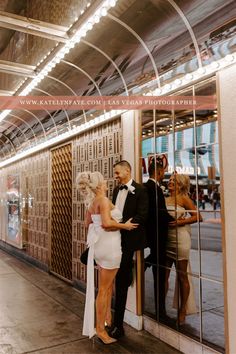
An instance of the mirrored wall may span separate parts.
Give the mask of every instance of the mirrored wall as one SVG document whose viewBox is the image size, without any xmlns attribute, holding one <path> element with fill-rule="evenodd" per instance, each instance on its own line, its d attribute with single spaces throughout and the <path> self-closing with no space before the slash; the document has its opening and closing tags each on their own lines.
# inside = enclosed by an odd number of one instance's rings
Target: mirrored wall
<svg viewBox="0 0 236 354">
<path fill-rule="evenodd" d="M 221 183 L 219 163 L 218 120 L 217 108 L 210 110 L 158 110 L 142 111 L 142 164 L 143 182 L 153 183 L 154 188 L 149 189 L 150 204 L 149 233 L 149 247 L 145 249 L 144 276 L 145 291 L 144 300 L 144 313 L 160 322 L 181 332 L 199 341 L 222 351 L 224 347 L 224 304 L 221 226 Z M 215 77 L 174 94 L 184 96 L 200 95 L 205 96 L 216 94 L 216 86 Z M 159 173 L 158 163 L 166 169 L 163 177 Z M 150 166 L 156 160 L 154 175 Z M 156 179 L 159 183 L 155 184 Z"/>
</svg>

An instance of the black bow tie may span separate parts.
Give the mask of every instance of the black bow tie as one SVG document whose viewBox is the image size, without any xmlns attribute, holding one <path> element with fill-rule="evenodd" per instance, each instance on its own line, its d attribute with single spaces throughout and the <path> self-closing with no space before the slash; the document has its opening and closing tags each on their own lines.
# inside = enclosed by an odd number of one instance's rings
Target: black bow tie
<svg viewBox="0 0 236 354">
<path fill-rule="evenodd" d="M 128 190 L 128 186 L 126 185 L 121 185 L 119 188 L 119 190 L 124 190 L 122 189 Z"/>
</svg>

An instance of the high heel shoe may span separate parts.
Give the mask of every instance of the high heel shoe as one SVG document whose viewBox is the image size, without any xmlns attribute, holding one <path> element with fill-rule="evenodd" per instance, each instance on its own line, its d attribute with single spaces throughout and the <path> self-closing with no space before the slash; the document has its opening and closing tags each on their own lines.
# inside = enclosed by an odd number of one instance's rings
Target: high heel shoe
<svg viewBox="0 0 236 354">
<path fill-rule="evenodd" d="M 105 321 L 105 330 L 108 331 L 112 328 L 112 323 L 107 321 Z"/>
<path fill-rule="evenodd" d="M 106 333 L 108 332 L 104 332 L 107 334 L 97 334 L 97 338 L 104 344 L 106 345 L 115 343 L 116 341 L 117 343 L 117 340 L 111 337 Z"/>
</svg>

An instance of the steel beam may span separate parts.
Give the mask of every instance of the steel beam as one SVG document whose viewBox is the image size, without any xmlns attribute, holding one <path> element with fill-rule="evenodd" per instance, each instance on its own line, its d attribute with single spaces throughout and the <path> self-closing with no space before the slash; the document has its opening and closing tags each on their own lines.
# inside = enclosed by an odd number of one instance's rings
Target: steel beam
<svg viewBox="0 0 236 354">
<path fill-rule="evenodd" d="M 68 32 L 69 28 L 64 26 L 56 25 L 38 20 L 33 19 L 6 12 L 0 10 L 0 27 L 7 28 L 13 30 L 22 32 L 41 37 L 53 40 L 59 42 L 66 42 L 68 39 L 67 30 Z"/>
<path fill-rule="evenodd" d="M 23 64 L 12 62 L 8 61 L 0 60 L 0 72 L 17 75 L 27 77 L 35 77 L 35 71 L 34 71 L 36 67 L 34 66 Z"/>
</svg>

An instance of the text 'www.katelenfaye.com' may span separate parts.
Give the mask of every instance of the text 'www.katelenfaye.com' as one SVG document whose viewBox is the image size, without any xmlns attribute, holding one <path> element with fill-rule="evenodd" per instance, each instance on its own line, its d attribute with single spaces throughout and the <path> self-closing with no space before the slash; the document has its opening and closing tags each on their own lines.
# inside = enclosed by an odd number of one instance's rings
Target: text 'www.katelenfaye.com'
<svg viewBox="0 0 236 354">
<path fill-rule="evenodd" d="M 215 109 L 216 105 L 216 98 L 212 96 L 164 96 L 160 97 L 156 96 L 101 96 L 103 97 L 97 96 L 55 96 L 51 97 L 39 96 L 16 96 L 8 97 L 2 96 L 0 99 L 0 110 L 15 109 L 25 109 L 38 110 L 42 109 L 53 110 L 57 109 L 76 110 L 86 110 L 90 109 L 103 110 L 118 109 L 116 110 L 155 109 L 165 109 L 170 110 L 175 109 Z"/>
</svg>

